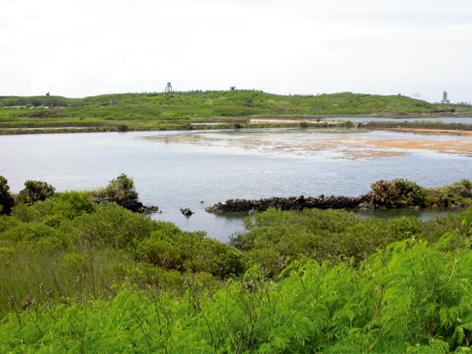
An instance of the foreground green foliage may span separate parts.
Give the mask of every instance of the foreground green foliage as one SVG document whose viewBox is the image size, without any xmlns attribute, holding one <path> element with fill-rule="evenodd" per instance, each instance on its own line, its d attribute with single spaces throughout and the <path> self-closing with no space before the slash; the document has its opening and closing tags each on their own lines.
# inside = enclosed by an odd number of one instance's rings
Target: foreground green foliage
<svg viewBox="0 0 472 354">
<path fill-rule="evenodd" d="M 190 123 L 213 122 L 228 123 L 219 128 L 233 128 L 247 122 L 247 117 L 268 116 L 288 116 L 363 115 L 378 114 L 382 115 L 429 114 L 459 111 L 471 113 L 472 108 L 437 105 L 403 96 L 383 96 L 347 93 L 327 94 L 316 96 L 280 96 L 257 91 L 237 90 L 239 91 L 208 91 L 178 92 L 170 94 L 158 93 L 104 95 L 79 99 L 72 99 L 61 97 L 16 97 L 0 99 L 0 128 L 72 127 L 87 127 L 87 131 L 118 130 L 116 131 L 141 130 L 190 129 L 195 128 Z M 118 105 L 110 105 L 110 100 L 119 100 Z M 198 126 L 200 130 L 210 126 Z M 3 108 L 15 106 L 25 108 Z M 4 129 L 5 134 L 12 133 Z"/>
<path fill-rule="evenodd" d="M 123 174 L 101 191 L 57 193 L 31 205 L 19 203 L 12 208 L 10 215 L 0 215 L 0 353 L 81 353 L 126 353 L 145 352 L 168 353 L 197 352 L 206 353 L 413 352 L 468 352 L 472 337 L 472 258 L 471 245 L 472 208 L 458 214 L 426 221 L 415 218 L 401 218 L 389 220 L 362 219 L 342 210 L 305 210 L 301 212 L 283 212 L 273 209 L 246 220 L 247 233 L 240 235 L 227 244 L 208 238 L 201 232 L 184 232 L 171 223 L 154 221 L 144 215 L 133 213 L 115 203 L 93 204 L 90 197 L 99 193 L 107 193 L 118 201 L 134 190 L 132 180 Z M 465 180 L 458 184 L 466 188 L 470 183 Z"/>
<path fill-rule="evenodd" d="M 266 275 L 273 277 L 280 273 L 285 267 L 298 260 L 313 259 L 321 263 L 328 260 L 333 264 L 352 261 L 356 266 L 379 250 L 394 242 L 401 241 L 413 236 L 436 243 L 442 235 L 451 230 L 463 230 L 462 221 L 469 226 L 472 222 L 472 208 L 459 215 L 438 218 L 428 221 L 422 221 L 415 217 L 405 217 L 386 220 L 374 218 L 363 219 L 355 217 L 352 213 L 341 210 L 328 210 L 306 209 L 301 212 L 271 209 L 246 220 L 247 233 L 238 235 L 230 243 L 243 252 L 249 264 L 259 264 Z M 462 247 L 462 240 L 456 239 L 456 247 Z"/>
<path fill-rule="evenodd" d="M 448 251 L 452 233 L 433 245 L 411 239 L 396 243 L 381 251 L 357 268 L 345 263 L 335 266 L 310 261 L 304 264 L 297 262 L 280 274 L 291 274 L 280 282 L 265 281 L 256 267 L 249 270 L 241 281 L 228 282 L 225 287 L 212 294 L 196 294 L 190 284 L 182 299 L 168 293 L 160 294 L 124 285 L 110 301 L 90 299 L 52 307 L 47 302 L 41 303 L 23 302 L 22 306 L 29 309 L 22 313 L 18 302 L 11 300 L 13 312 L 2 326 L 0 333 L 0 347 L 3 352 L 43 353 L 50 352 L 125 353 L 142 352 L 165 353 L 199 352 L 210 353 L 298 353 L 321 352 L 329 353 L 352 352 L 422 352 L 427 353 L 468 352 L 472 333 L 472 258 L 470 250 Z"/>
</svg>

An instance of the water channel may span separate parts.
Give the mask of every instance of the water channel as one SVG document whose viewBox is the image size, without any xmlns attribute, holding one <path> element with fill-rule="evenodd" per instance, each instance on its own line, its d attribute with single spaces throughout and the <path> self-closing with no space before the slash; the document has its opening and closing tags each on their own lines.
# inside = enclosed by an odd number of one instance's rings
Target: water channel
<svg viewBox="0 0 472 354">
<path fill-rule="evenodd" d="M 18 193 L 26 180 L 41 180 L 51 184 L 59 191 L 96 189 L 106 186 L 110 180 L 124 173 L 133 178 L 141 201 L 147 205 L 157 205 L 163 213 L 151 215 L 153 219 L 173 222 L 185 231 L 206 231 L 209 236 L 225 241 L 233 234 L 243 230 L 242 214 L 219 216 L 204 212 L 205 207 L 226 199 L 239 198 L 255 199 L 272 197 L 332 195 L 356 196 L 368 192 L 372 183 L 381 179 L 406 178 L 426 187 L 441 186 L 472 177 L 472 135 L 431 135 L 406 132 L 344 129 L 289 129 L 168 132 L 86 133 L 0 136 L 0 175 L 6 177 L 13 193 Z M 180 208 L 189 208 L 196 213 L 188 218 L 180 213 Z M 422 210 L 418 215 L 427 218 L 437 214 Z"/>
</svg>

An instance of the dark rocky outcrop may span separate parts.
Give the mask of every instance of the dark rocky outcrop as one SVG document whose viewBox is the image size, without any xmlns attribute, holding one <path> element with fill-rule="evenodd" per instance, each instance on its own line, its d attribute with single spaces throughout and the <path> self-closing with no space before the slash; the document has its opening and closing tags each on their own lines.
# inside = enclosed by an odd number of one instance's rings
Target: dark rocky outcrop
<svg viewBox="0 0 472 354">
<path fill-rule="evenodd" d="M 188 217 L 192 215 L 193 214 L 195 213 L 193 212 L 188 208 L 185 209 L 180 209 L 181 213 L 186 216 Z"/>
<path fill-rule="evenodd" d="M 159 210 L 157 206 L 146 206 L 144 205 L 140 202 L 136 200 L 130 200 L 125 199 L 125 200 L 115 203 L 133 212 L 140 213 L 150 214 L 159 212 Z M 92 198 L 92 202 L 96 204 L 102 204 L 107 205 L 114 202 L 109 200 L 108 198 L 94 197 L 96 198 Z"/>
<path fill-rule="evenodd" d="M 218 203 L 204 210 L 210 213 L 222 214 L 228 212 L 251 212 L 251 214 L 273 208 L 284 210 L 302 210 L 306 208 L 310 209 L 314 208 L 321 209 L 348 209 L 357 208 L 362 204 L 368 206 L 371 200 L 369 196 L 352 197 L 334 196 L 325 197 L 323 194 L 317 197 L 306 197 L 302 196 L 285 198 L 279 197 L 275 197 L 264 199 L 255 200 L 237 199 L 233 199 Z"/>
</svg>

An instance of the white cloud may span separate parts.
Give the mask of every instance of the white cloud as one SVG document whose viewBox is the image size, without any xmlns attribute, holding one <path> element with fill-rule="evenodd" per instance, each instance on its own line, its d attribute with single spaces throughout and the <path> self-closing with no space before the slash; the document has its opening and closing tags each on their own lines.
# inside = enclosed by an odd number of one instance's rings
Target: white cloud
<svg viewBox="0 0 472 354">
<path fill-rule="evenodd" d="M 384 94 L 419 93 L 426 99 L 432 101 L 440 99 L 443 89 L 449 89 L 451 99 L 471 102 L 471 88 L 464 78 L 470 76 L 472 33 L 472 7 L 468 0 L 451 0 L 446 3 L 435 0 L 316 0 L 172 0 L 77 0 L 73 1 L 45 0 L 40 2 L 31 0 L 0 1 L 0 45 L 2 52 L 0 59 L 0 94 L 32 95 L 50 91 L 54 94 L 76 97 L 113 92 L 162 91 L 169 80 L 179 90 L 202 89 L 226 89 L 231 85 L 281 94 L 353 91 Z"/>
</svg>

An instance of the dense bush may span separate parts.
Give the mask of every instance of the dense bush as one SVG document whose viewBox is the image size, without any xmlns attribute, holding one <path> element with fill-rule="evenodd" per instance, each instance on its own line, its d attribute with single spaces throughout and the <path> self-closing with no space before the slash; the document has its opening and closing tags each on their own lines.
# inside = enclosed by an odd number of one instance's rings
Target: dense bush
<svg viewBox="0 0 472 354">
<path fill-rule="evenodd" d="M 355 217 L 353 213 L 342 210 L 321 210 L 313 209 L 300 212 L 294 211 L 283 211 L 272 209 L 255 215 L 251 218 L 246 219 L 246 227 L 248 232 L 239 235 L 231 240 L 231 244 L 244 252 L 244 258 L 248 265 L 259 264 L 269 277 L 277 276 L 286 266 L 297 260 L 304 259 L 312 259 L 321 263 L 328 260 L 333 264 L 348 262 L 351 258 L 356 266 L 373 254 L 393 242 L 404 240 L 413 236 L 435 243 L 446 231 L 463 229 L 462 223 L 463 219 L 469 226 L 472 222 L 472 206 L 462 214 L 439 218 L 424 222 L 415 217 L 405 217 L 386 220 L 374 218 L 363 219 Z M 455 240 L 456 247 L 462 247 L 463 243 Z"/>
<path fill-rule="evenodd" d="M 38 201 L 42 201 L 46 199 L 55 195 L 55 188 L 45 182 L 37 181 L 30 181 L 32 180 L 24 182 L 25 188 L 21 190 L 16 199 L 16 203 L 23 203 L 27 205 L 31 205 Z"/>
<path fill-rule="evenodd" d="M 240 252 L 228 245 L 212 239 L 207 239 L 204 233 L 191 233 L 183 232 L 171 223 L 153 221 L 145 215 L 130 212 L 114 203 L 107 205 L 92 205 L 85 193 L 68 192 L 28 206 L 22 203 L 14 207 L 10 216 L 0 215 L 0 293 L 8 292 L 9 296 L 0 296 L 0 317 L 10 308 L 8 298 L 12 296 L 18 299 L 31 298 L 46 298 L 52 303 L 61 303 L 64 299 L 92 295 L 96 298 L 106 298 L 115 292 L 109 289 L 115 283 L 122 283 L 126 277 L 143 288 L 154 283 L 162 289 L 171 290 L 183 295 L 185 279 L 190 279 L 200 274 L 205 279 L 205 274 L 214 280 L 204 282 L 213 288 L 217 280 L 236 276 L 244 271 Z M 45 290 L 62 295 L 49 299 Z M 169 245 L 169 248 L 158 248 L 159 244 Z"/>
<path fill-rule="evenodd" d="M 390 220 L 361 219 L 343 210 L 306 210 L 302 212 L 269 210 L 246 220 L 247 232 L 231 241 L 236 248 L 207 237 L 201 232 L 184 232 L 171 223 L 154 221 L 143 215 L 130 212 L 114 203 L 99 205 L 91 204 L 87 193 L 66 192 L 29 205 L 21 203 L 13 207 L 10 215 L 0 215 L 0 352 L 191 352 L 220 353 L 227 352 L 294 353 L 317 352 L 463 352 L 472 340 L 472 258 L 471 254 L 472 222 L 472 207 L 461 213 L 424 222 L 416 218 L 398 218 Z M 108 187 L 118 197 L 134 189 L 132 182 L 123 174 Z"/>
<path fill-rule="evenodd" d="M 62 352 L 237 353 L 368 353 L 403 353 L 414 352 L 428 353 L 469 352 L 472 328 L 472 285 L 467 279 L 472 279 L 472 257 L 469 249 L 447 252 L 450 234 L 436 244 L 430 245 L 410 239 L 394 244 L 373 256 L 359 268 L 354 268 L 345 263 L 335 266 L 328 263 L 298 262 L 285 270 L 289 276 L 277 283 L 266 280 L 256 267 L 248 271 L 240 281 L 229 281 L 224 288 L 211 294 L 196 293 L 190 284 L 184 297 L 180 298 L 168 293 L 155 294 L 124 284 L 112 301 L 97 300 L 75 301 L 52 307 L 46 298 L 40 303 L 26 300 L 11 299 L 12 315 L 1 325 L 0 346 L 4 352 L 49 352 Z"/>
<path fill-rule="evenodd" d="M 442 187 L 430 188 L 426 190 L 426 201 L 428 205 L 432 205 L 436 204 L 438 206 L 448 207 L 452 205 L 459 205 L 463 204 L 468 205 L 472 205 L 472 191 L 470 181 L 464 179 L 457 183 L 450 185 Z"/>
<path fill-rule="evenodd" d="M 8 181 L 2 176 L 0 176 L 0 214 L 9 214 L 14 204 L 14 200 L 9 191 L 10 187 L 7 185 Z"/>
<path fill-rule="evenodd" d="M 425 200 L 425 196 L 422 188 L 415 183 L 404 179 L 396 179 L 390 182 L 382 180 L 374 183 L 371 187 L 372 191 L 369 193 L 372 198 L 372 202 L 379 206 L 392 207 L 423 206 Z"/>
<path fill-rule="evenodd" d="M 95 211 L 95 206 L 88 197 L 88 196 L 82 193 L 75 192 L 66 192 L 60 194 L 57 201 L 54 205 L 52 211 L 54 214 L 58 214 L 60 217 L 68 220 L 72 220 L 77 217 L 83 214 L 89 214 Z"/>
<path fill-rule="evenodd" d="M 242 273 L 244 268 L 241 253 L 231 246 L 212 239 L 205 238 L 205 234 L 200 232 L 184 232 L 179 229 L 173 224 L 160 222 L 161 228 L 151 233 L 150 237 L 139 244 L 136 253 L 138 259 L 166 269 L 174 269 L 179 271 L 196 273 L 201 272 L 205 272 L 217 277 L 222 278 L 238 275 Z"/>
<path fill-rule="evenodd" d="M 114 249 L 121 249 L 131 251 L 135 249 L 144 240 L 150 237 L 151 231 L 159 227 L 156 222 L 143 215 L 134 213 L 115 204 L 108 205 L 97 205 L 94 213 L 84 213 L 76 217 L 69 223 L 65 224 L 62 228 L 73 237 L 75 243 L 80 244 L 84 244 L 95 247 L 110 247 Z"/>
<path fill-rule="evenodd" d="M 138 194 L 135 189 L 133 179 L 128 177 L 124 174 L 122 174 L 116 178 L 110 181 L 107 187 L 95 193 L 94 201 L 100 203 L 104 203 L 106 204 L 111 202 L 117 203 L 117 204 L 129 209 L 133 209 L 133 205 L 138 204 Z"/>
</svg>

